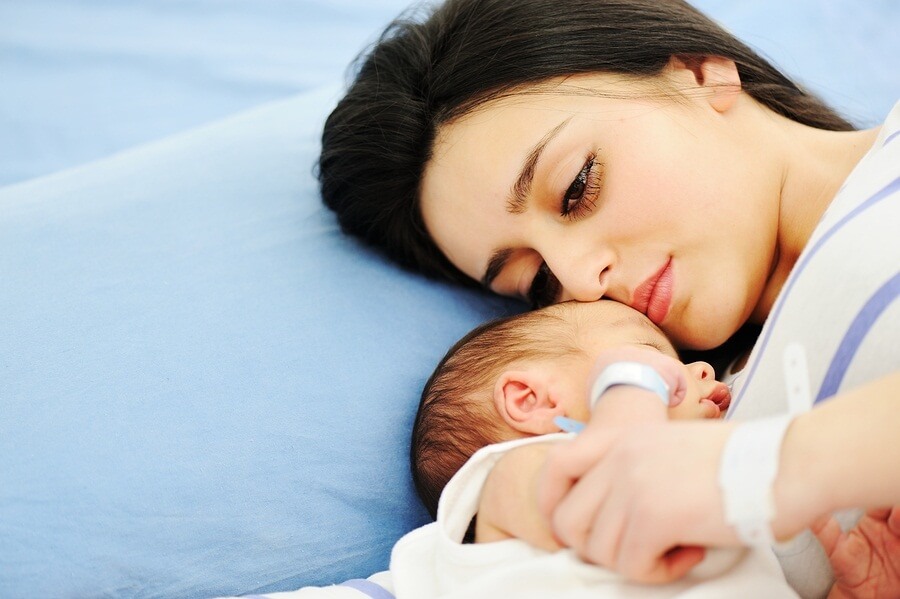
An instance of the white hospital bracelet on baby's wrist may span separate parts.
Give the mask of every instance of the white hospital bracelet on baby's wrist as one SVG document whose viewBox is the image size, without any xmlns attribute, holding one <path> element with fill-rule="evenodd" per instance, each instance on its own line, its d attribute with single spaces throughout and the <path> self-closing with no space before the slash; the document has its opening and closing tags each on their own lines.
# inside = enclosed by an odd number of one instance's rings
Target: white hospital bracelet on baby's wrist
<svg viewBox="0 0 900 599">
<path fill-rule="evenodd" d="M 719 470 L 719 480 L 726 520 L 735 530 L 742 542 L 748 545 L 770 545 L 775 542 L 771 529 L 771 522 L 775 515 L 773 487 L 778 471 L 782 441 L 793 416 L 786 414 L 778 416 L 740 423 L 728 439 L 722 453 Z"/>
<path fill-rule="evenodd" d="M 652 392 L 659 396 L 665 405 L 669 407 L 669 389 L 664 379 L 654 368 L 642 362 L 626 361 L 612 363 L 606 367 L 593 384 L 590 395 L 590 407 L 592 411 L 599 399 L 610 387 L 621 385 L 635 386 Z"/>
</svg>

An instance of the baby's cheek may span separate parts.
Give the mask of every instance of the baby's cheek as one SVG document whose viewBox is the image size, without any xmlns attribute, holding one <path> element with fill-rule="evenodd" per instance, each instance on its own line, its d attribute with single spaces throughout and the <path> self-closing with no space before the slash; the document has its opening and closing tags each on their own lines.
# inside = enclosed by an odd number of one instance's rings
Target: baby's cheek
<svg viewBox="0 0 900 599">
<path fill-rule="evenodd" d="M 692 397 L 688 397 L 677 406 L 668 409 L 668 415 L 670 420 L 690 420 L 714 418 L 718 417 L 716 406 L 710 402 L 702 402 Z"/>
<path fill-rule="evenodd" d="M 695 419 L 699 417 L 697 413 L 697 406 L 689 401 L 682 401 L 679 405 L 668 409 L 668 416 L 669 420 L 682 420 Z"/>
</svg>

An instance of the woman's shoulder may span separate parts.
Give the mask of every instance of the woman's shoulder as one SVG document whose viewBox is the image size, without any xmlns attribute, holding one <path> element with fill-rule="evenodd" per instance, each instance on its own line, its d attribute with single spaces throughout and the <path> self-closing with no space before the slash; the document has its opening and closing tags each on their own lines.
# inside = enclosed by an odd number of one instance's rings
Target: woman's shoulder
<svg viewBox="0 0 900 599">
<path fill-rule="evenodd" d="M 844 385 L 857 385 L 896 370 L 896 340 L 900 330 L 900 313 L 894 300 L 900 296 L 900 277 L 897 273 L 900 255 L 896 234 L 900 218 L 900 164 L 900 107 L 899 103 L 890 113 L 870 150 L 853 171 L 819 223 L 781 292 L 754 348 L 746 371 L 735 385 L 737 391 L 728 415 L 739 419 L 783 412 L 791 394 L 785 380 L 792 363 L 803 365 L 794 380 L 808 381 L 811 401 L 833 396 Z M 802 354 L 802 359 L 791 360 Z"/>
<path fill-rule="evenodd" d="M 884 121 L 879 138 L 883 145 L 889 141 L 894 139 L 900 131 L 900 99 L 898 99 Z"/>
<path fill-rule="evenodd" d="M 871 204 L 879 202 L 887 196 L 897 193 L 900 188 L 900 125 L 900 101 L 898 101 L 884 120 L 870 149 L 859 162 L 848 177 L 821 220 L 810 242 L 814 242 L 817 234 L 827 231 L 854 212 L 858 211 Z"/>
</svg>

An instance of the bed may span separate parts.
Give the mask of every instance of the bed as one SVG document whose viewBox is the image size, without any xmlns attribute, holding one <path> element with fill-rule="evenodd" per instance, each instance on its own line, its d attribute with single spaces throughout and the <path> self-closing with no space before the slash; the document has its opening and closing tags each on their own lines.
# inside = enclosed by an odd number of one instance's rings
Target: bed
<svg viewBox="0 0 900 599">
<path fill-rule="evenodd" d="M 428 281 L 394 267 L 378 254 L 341 235 L 333 217 L 320 204 L 312 171 L 322 122 L 343 88 L 347 64 L 407 4 L 406 0 L 166 0 L 120 3 L 97 0 L 0 0 L 0 300 L 0 596 L 76 597 L 205 597 L 270 592 L 361 577 L 386 568 L 391 546 L 403 533 L 428 521 L 412 490 L 407 467 L 408 434 L 421 386 L 451 342 L 482 320 L 523 309 L 513 302 Z M 895 60 L 900 54 L 900 5 L 891 1 L 812 0 L 747 2 L 704 0 L 696 3 L 863 126 L 876 124 L 900 96 Z"/>
</svg>

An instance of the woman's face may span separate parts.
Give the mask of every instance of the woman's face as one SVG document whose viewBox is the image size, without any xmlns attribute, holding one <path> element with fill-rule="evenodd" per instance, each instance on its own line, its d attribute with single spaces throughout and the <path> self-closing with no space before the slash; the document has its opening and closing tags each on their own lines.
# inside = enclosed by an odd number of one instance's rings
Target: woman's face
<svg viewBox="0 0 900 599">
<path fill-rule="evenodd" d="M 659 90 L 605 75 L 572 76 L 553 92 L 521 94 L 494 101 L 441 128 L 422 182 L 421 207 L 426 226 L 440 249 L 462 271 L 500 294 L 521 297 L 539 304 L 567 300 L 592 301 L 605 297 L 631 306 L 650 317 L 679 347 L 710 348 L 722 343 L 750 316 L 761 295 L 774 260 L 780 184 L 779 168 L 754 138 L 746 112 L 758 107 L 746 96 L 738 93 L 730 104 L 703 93 L 687 93 L 683 100 L 651 99 Z M 678 72 L 673 77 L 694 77 Z"/>
</svg>

